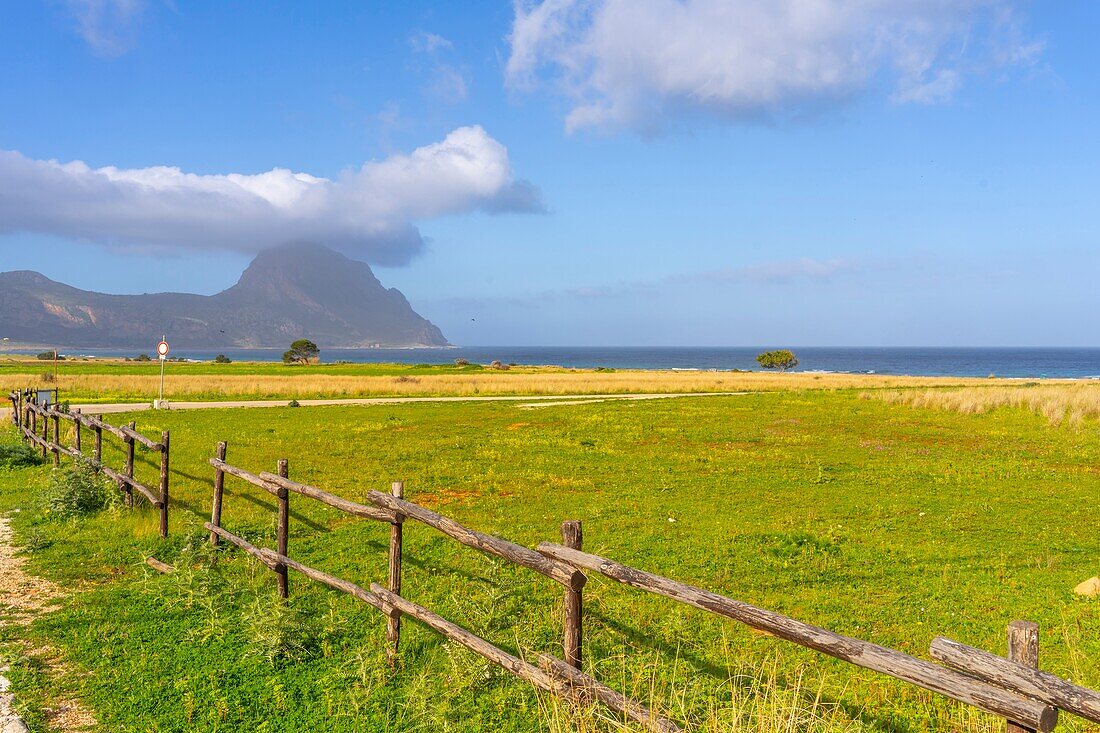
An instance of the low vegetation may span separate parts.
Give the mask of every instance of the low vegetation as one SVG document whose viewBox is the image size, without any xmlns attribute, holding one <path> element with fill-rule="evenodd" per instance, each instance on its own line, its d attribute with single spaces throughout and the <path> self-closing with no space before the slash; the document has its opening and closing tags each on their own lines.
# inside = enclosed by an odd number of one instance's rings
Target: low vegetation
<svg viewBox="0 0 1100 733">
<path fill-rule="evenodd" d="M 582 519 L 587 549 L 811 622 L 922 656 L 937 633 L 1002 653 L 1006 623 L 1022 617 L 1041 624 L 1043 668 L 1093 687 L 1100 686 L 1100 603 L 1071 593 L 1076 583 L 1097 573 L 1100 541 L 1091 517 L 1100 448 L 1094 431 L 1055 427 L 1021 407 L 971 415 L 859 399 L 859 390 L 806 390 L 659 401 L 564 405 L 532 411 L 502 402 L 150 413 L 135 416 L 146 435 L 172 430 L 172 526 L 169 540 L 157 541 L 157 512 L 143 504 L 56 523 L 44 513 L 48 466 L 0 471 L 0 512 L 11 509 L 18 542 L 33 546 L 29 568 L 79 592 L 29 627 L 0 627 L 0 650 L 33 718 L 60 695 L 80 697 L 108 731 L 336 731 L 385 730 L 620 731 L 601 709 L 570 710 L 406 619 L 398 667 L 385 666 L 384 622 L 376 611 L 291 574 L 291 603 L 284 615 L 273 616 L 274 576 L 238 551 L 208 549 L 201 525 L 209 511 L 214 443 L 227 439 L 230 463 L 271 471 L 279 457 L 290 457 L 290 476 L 354 499 L 404 478 L 407 496 L 479 529 L 526 544 L 555 539 L 563 519 Z M 682 606 L 594 577 L 586 588 L 586 668 L 608 684 L 704 731 L 991 731 L 1003 725 L 967 707 Z M 425 526 L 410 525 L 405 532 L 404 594 L 516 653 L 560 652 L 561 588 L 539 576 L 447 541 Z M 291 499 L 291 555 L 363 585 L 386 577 L 387 526 L 349 519 L 296 496 Z M 272 546 L 274 509 L 268 496 L 229 477 L 223 523 L 252 541 Z M 158 466 L 140 452 L 136 478 L 154 481 Z M 150 553 L 178 570 L 161 577 L 142 563 Z M 1087 729 L 1068 715 L 1059 730 Z"/>
<path fill-rule="evenodd" d="M 118 488 L 93 470 L 91 464 L 86 461 L 76 461 L 55 469 L 51 472 L 46 486 L 41 496 L 44 507 L 44 513 L 50 520 L 66 520 L 89 516 L 118 503 Z"/>
<path fill-rule="evenodd" d="M 711 392 L 879 388 L 1013 385 L 1014 381 L 968 378 L 908 377 L 800 372 L 783 373 L 716 371 L 661 371 L 609 369 L 569 369 L 556 366 L 513 366 L 500 363 L 506 369 L 466 363 L 451 365 L 365 364 L 336 363 L 311 365 L 309 369 L 275 362 L 236 362 L 228 364 L 208 362 L 170 364 L 165 379 L 165 395 L 172 400 L 200 400 L 348 398 L 400 395 L 410 396 L 539 395 Z M 62 367 L 57 385 L 64 397 L 75 404 L 93 402 L 151 401 L 159 389 L 159 365 L 117 360 L 69 361 Z M 41 374 L 27 368 L 27 360 L 0 359 L 0 391 L 41 384 Z"/>
<path fill-rule="evenodd" d="M 26 467 L 39 465 L 44 462 L 39 452 L 22 443 L 6 443 L 0 445 L 0 470 Z"/>
<path fill-rule="evenodd" d="M 957 389 L 935 389 L 893 390 L 876 392 L 873 396 L 895 404 L 907 404 L 915 407 L 944 409 L 966 414 L 980 414 L 1003 408 L 1024 408 L 1042 416 L 1052 424 L 1080 425 L 1086 421 L 1100 419 L 1100 382 L 1089 381 L 1069 384 L 1056 384 L 1033 382 L 1012 386 L 976 387 Z"/>
</svg>

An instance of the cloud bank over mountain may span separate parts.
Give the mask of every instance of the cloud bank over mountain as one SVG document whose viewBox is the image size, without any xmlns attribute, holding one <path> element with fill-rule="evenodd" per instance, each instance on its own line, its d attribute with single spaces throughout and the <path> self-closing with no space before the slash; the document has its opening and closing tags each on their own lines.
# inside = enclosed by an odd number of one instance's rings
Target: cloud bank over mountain
<svg viewBox="0 0 1100 733">
<path fill-rule="evenodd" d="M 256 174 L 193 174 L 172 166 L 125 169 L 113 167 L 92 168 L 80 161 L 35 160 L 13 151 L 0 151 L 0 234 L 31 231 L 108 245 L 170 250 L 226 249 L 251 253 L 288 243 L 313 242 L 339 249 L 377 265 L 404 265 L 425 247 L 415 222 L 473 212 L 542 211 L 541 195 L 536 186 L 515 178 L 506 147 L 487 134 L 479 125 L 455 129 L 441 141 L 345 171 L 334 180 L 279 168 Z"/>
<path fill-rule="evenodd" d="M 727 120 L 770 119 L 807 114 L 880 85 L 898 103 L 935 103 L 950 99 L 969 76 L 1008 66 L 1035 62 L 1043 45 L 1024 36 L 1011 3 L 1006 0 L 654 0 L 517 0 L 505 81 L 516 89 L 530 89 L 543 80 L 552 82 L 574 103 L 566 118 L 566 128 L 631 128 L 647 132 L 660 129 L 675 119 L 701 115 Z"/>
</svg>

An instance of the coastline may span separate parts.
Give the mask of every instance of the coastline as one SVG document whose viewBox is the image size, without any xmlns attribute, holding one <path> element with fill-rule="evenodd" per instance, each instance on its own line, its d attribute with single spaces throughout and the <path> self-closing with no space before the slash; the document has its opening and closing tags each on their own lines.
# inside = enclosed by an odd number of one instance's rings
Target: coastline
<svg viewBox="0 0 1100 733">
<path fill-rule="evenodd" d="M 754 356 L 767 347 L 592 347 L 422 346 L 409 345 L 396 347 L 342 348 L 321 347 L 322 369 L 344 364 L 447 367 L 466 361 L 473 365 L 488 365 L 497 360 L 504 365 L 575 370 L 669 372 L 686 376 L 692 373 L 760 373 Z M 1015 380 L 1049 380 L 1068 379 L 1092 381 L 1100 379 L 1100 347 L 796 347 L 795 351 L 802 364 L 791 372 L 806 375 L 844 375 L 979 378 L 992 377 Z M 237 363 L 273 364 L 281 361 L 282 347 L 200 349 L 173 345 L 171 357 L 194 363 L 211 361 L 220 353 Z M 59 347 L 60 353 L 73 361 L 123 361 L 143 353 L 151 355 L 154 349 Z M 22 355 L 31 360 L 37 353 L 53 350 L 50 346 L 0 344 L 0 358 L 19 359 Z"/>
</svg>

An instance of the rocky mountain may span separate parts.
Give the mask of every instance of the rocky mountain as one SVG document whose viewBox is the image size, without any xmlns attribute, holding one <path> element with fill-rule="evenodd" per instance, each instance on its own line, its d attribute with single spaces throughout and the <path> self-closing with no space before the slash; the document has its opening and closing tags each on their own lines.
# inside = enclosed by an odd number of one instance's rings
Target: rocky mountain
<svg viewBox="0 0 1100 733">
<path fill-rule="evenodd" d="M 368 265 L 317 245 L 294 245 L 264 251 L 255 258 L 234 286 L 212 296 L 177 293 L 111 295 L 81 290 L 51 280 L 34 271 L 0 272 L 0 337 L 11 341 L 72 347 L 131 347 L 149 349 L 166 333 L 173 346 L 197 348 L 237 347 L 284 347 L 297 338 L 309 338 L 323 348 L 384 346 L 388 347 L 447 346 L 447 341 L 437 327 L 417 314 L 400 291 L 383 287 Z"/>
</svg>

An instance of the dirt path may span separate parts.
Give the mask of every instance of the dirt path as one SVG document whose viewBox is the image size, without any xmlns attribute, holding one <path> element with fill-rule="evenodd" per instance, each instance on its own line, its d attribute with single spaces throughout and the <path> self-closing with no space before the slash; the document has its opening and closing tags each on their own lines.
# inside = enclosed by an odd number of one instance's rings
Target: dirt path
<svg viewBox="0 0 1100 733">
<path fill-rule="evenodd" d="M 0 625 L 27 625 L 39 616 L 58 609 L 57 603 L 66 593 L 55 583 L 25 572 L 26 558 L 19 554 L 14 542 L 9 516 L 0 516 Z M 70 733 L 87 730 L 96 725 L 95 717 L 76 700 L 60 700 L 44 712 L 51 731 Z M 0 671 L 0 733 L 24 733 L 27 729 L 13 708 L 16 691 L 9 690 L 11 684 L 3 673 L 9 671 L 5 668 Z M 43 660 L 56 672 L 64 671 L 54 650 L 47 647 L 26 652 Z"/>
<path fill-rule="evenodd" d="M 337 399 L 298 399 L 299 406 L 370 405 L 461 402 L 516 402 L 529 403 L 547 401 L 550 405 L 604 401 L 625 401 L 741 395 L 746 392 L 689 393 L 590 394 L 560 395 L 510 395 L 476 396 L 404 397 L 349 398 Z M 290 400 L 239 400 L 235 401 L 171 401 L 169 409 L 176 410 L 259 407 L 285 407 Z M 73 404 L 72 408 L 80 408 L 82 412 L 95 414 L 139 411 L 153 409 L 151 403 L 116 403 L 112 404 Z"/>
<path fill-rule="evenodd" d="M 0 518 L 0 625 L 11 623 L 22 625 L 29 623 L 37 616 L 57 609 L 54 603 L 64 595 L 62 588 L 51 582 L 26 573 L 24 569 L 26 558 L 18 554 L 13 544 L 13 535 L 8 517 L 4 516 Z"/>
</svg>

